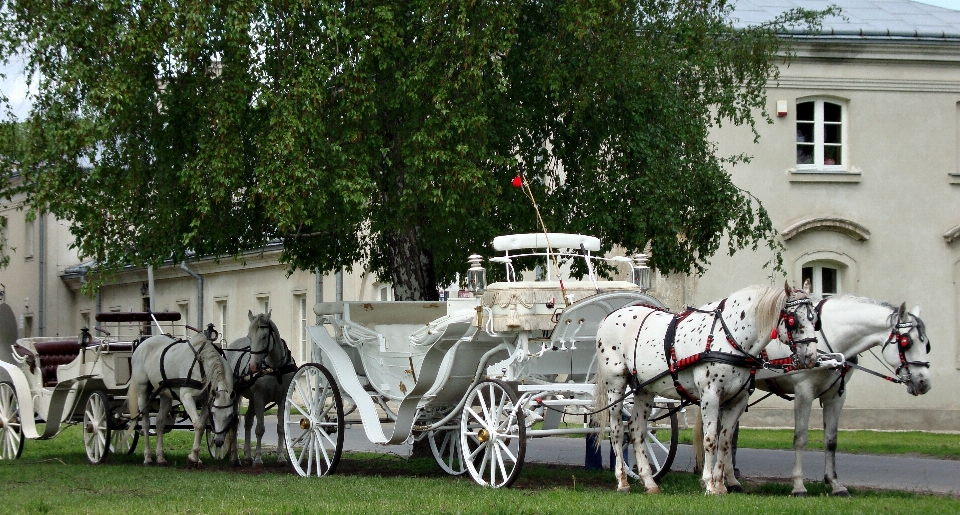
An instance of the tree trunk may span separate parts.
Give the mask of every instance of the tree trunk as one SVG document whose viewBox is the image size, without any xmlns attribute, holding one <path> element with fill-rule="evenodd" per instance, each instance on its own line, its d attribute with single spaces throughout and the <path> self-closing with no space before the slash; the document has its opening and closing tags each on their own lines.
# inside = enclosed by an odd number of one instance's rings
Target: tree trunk
<svg viewBox="0 0 960 515">
<path fill-rule="evenodd" d="M 411 301 L 435 301 L 439 299 L 439 294 L 434 276 L 434 265 L 432 253 L 429 249 L 424 249 L 418 238 L 419 230 L 416 226 L 389 233 L 385 239 L 389 247 L 390 267 L 396 300 Z"/>
</svg>

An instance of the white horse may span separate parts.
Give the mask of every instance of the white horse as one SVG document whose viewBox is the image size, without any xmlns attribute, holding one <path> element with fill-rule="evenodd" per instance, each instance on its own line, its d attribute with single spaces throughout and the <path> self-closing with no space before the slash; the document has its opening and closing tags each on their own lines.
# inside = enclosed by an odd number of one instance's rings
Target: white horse
<svg viewBox="0 0 960 515">
<path fill-rule="evenodd" d="M 905 303 L 899 307 L 865 298 L 850 296 L 838 296 L 823 300 L 816 306 L 819 315 L 821 336 L 818 346 L 818 351 L 843 354 L 849 362 L 856 363 L 855 356 L 880 345 L 883 358 L 895 371 L 896 378 L 891 378 L 906 385 L 908 393 L 919 396 L 932 388 L 927 355 L 930 347 L 918 306 L 907 313 Z M 849 496 L 847 490 L 837 479 L 835 460 L 839 416 L 846 397 L 846 387 L 853 369 L 849 365 L 843 369 L 812 369 L 757 383 L 758 388 L 785 395 L 794 395 L 795 429 L 794 443 L 795 461 L 793 472 L 793 495 L 800 496 L 807 495 L 803 484 L 802 455 L 808 441 L 808 429 L 813 399 L 820 399 L 823 409 L 825 464 L 824 480 L 835 496 Z M 775 341 L 767 347 L 767 351 L 771 359 L 789 355 L 789 349 Z"/>
<path fill-rule="evenodd" d="M 595 405 L 599 412 L 600 433 L 609 425 L 611 413 L 619 422 L 620 402 L 628 385 L 633 390 L 634 400 L 629 426 L 641 477 L 647 494 L 660 492 L 653 478 L 644 443 L 646 423 L 656 395 L 694 402 L 699 398 L 703 423 L 706 429 L 703 444 L 708 453 L 702 479 L 708 493 L 721 494 L 728 492 L 724 480 L 734 490 L 743 490 L 734 476 L 729 453 L 733 429 L 745 407 L 753 382 L 753 371 L 761 365 L 758 355 L 769 342 L 772 329 L 778 338 L 795 349 L 794 365 L 806 368 L 816 362 L 814 327 L 816 315 L 805 291 L 791 289 L 786 283 L 782 289 L 763 286 L 749 287 L 697 310 L 689 309 L 678 316 L 650 306 L 629 306 L 613 312 L 602 321 L 597 333 L 598 347 Z M 615 470 L 620 492 L 629 492 L 623 449 L 623 424 L 612 425 L 611 439 L 616 458 Z"/>
<path fill-rule="evenodd" d="M 128 400 L 133 417 L 140 420 L 144 439 L 144 464 L 151 464 L 149 437 L 149 408 L 152 399 L 159 398 L 159 410 L 156 417 L 156 443 L 157 465 L 167 464 L 163 454 L 163 436 L 174 399 L 179 400 L 193 424 L 195 436 L 188 462 L 193 465 L 199 465 L 200 442 L 209 421 L 211 419 L 217 447 L 223 445 L 225 433 L 233 423 L 235 398 L 232 375 L 226 373 L 226 361 L 207 334 L 199 333 L 188 341 L 165 335 L 152 336 L 139 344 L 133 354 L 131 363 L 132 371 L 128 391 Z"/>
<path fill-rule="evenodd" d="M 262 465 L 261 444 L 265 430 L 264 417 L 266 406 L 274 402 L 278 408 L 283 408 L 286 392 L 297 366 L 285 342 L 281 338 L 277 327 L 271 320 L 271 313 L 254 315 L 248 310 L 249 325 L 248 335 L 231 342 L 225 350 L 236 385 L 237 393 L 250 401 L 245 416 L 245 435 L 244 454 L 246 461 L 255 465 Z M 285 438 L 283 419 L 280 415 L 277 422 L 278 443 L 278 464 L 286 463 Z M 229 442 L 231 463 L 237 466 L 240 462 L 236 434 L 238 428 L 234 427 Z M 251 432 L 255 416 L 257 422 L 256 435 L 257 439 L 256 450 L 251 461 Z"/>
</svg>

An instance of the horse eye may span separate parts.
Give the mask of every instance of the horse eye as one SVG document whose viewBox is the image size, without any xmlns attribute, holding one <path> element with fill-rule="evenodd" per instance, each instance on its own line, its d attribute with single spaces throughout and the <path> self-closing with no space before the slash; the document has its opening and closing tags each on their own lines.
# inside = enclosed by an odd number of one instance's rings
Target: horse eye
<svg viewBox="0 0 960 515">
<path fill-rule="evenodd" d="M 233 391 L 231 391 L 229 395 L 230 400 L 234 400 L 235 398 L 236 393 Z"/>
</svg>

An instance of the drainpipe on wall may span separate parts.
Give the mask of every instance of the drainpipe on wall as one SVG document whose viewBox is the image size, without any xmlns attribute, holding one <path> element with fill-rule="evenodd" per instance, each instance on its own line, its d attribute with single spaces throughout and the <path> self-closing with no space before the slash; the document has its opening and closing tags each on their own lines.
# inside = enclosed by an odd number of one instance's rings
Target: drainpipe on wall
<svg viewBox="0 0 960 515">
<path fill-rule="evenodd" d="M 336 272 L 336 302 L 343 302 L 344 286 L 344 278 L 343 269 Z"/>
<path fill-rule="evenodd" d="M 149 307 L 150 312 L 155 312 L 155 296 L 154 279 L 153 266 L 149 265 L 147 268 L 148 285 Z"/>
<path fill-rule="evenodd" d="M 44 289 L 45 261 L 45 237 L 44 216 L 39 214 L 38 219 L 38 242 L 39 264 L 39 276 L 38 315 L 38 336 L 44 336 L 44 329 L 45 325 L 44 314 Z"/>
<path fill-rule="evenodd" d="M 198 281 L 198 292 L 197 329 L 203 330 L 203 298 L 204 284 L 203 277 L 189 269 L 185 262 L 181 262 L 181 268 Z"/>
<path fill-rule="evenodd" d="M 319 304 L 319 303 L 323 302 L 323 277 L 319 269 L 315 269 L 314 273 L 315 275 L 315 286 L 316 296 L 315 303 Z M 316 324 L 319 325 L 321 324 L 321 316 L 316 314 Z"/>
</svg>

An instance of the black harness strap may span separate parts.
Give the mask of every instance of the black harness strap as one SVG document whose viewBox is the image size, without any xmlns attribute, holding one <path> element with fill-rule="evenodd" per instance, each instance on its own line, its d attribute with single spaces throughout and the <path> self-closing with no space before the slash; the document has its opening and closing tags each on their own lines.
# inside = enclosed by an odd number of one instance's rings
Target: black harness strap
<svg viewBox="0 0 960 515">
<path fill-rule="evenodd" d="M 168 389 L 172 397 L 178 401 L 182 401 L 173 388 L 187 387 L 197 389 L 203 389 L 206 384 L 206 376 L 204 367 L 202 362 L 199 358 L 199 351 L 189 344 L 188 340 L 178 338 L 165 347 L 161 354 L 160 363 L 161 380 L 157 387 L 157 394 L 164 389 Z M 165 358 L 168 351 L 176 345 L 182 343 L 186 343 L 195 356 L 185 378 L 175 378 L 171 379 L 167 377 L 165 367 Z M 198 364 L 201 380 L 191 379 L 194 369 Z M 202 345 L 206 345 L 206 339 Z"/>
</svg>

